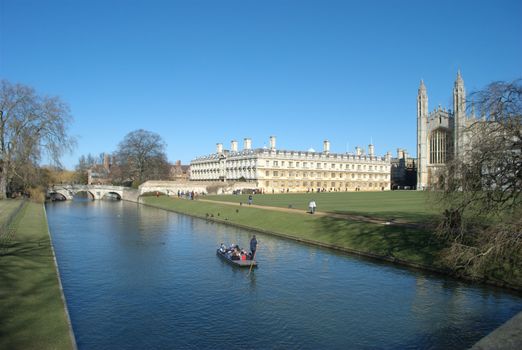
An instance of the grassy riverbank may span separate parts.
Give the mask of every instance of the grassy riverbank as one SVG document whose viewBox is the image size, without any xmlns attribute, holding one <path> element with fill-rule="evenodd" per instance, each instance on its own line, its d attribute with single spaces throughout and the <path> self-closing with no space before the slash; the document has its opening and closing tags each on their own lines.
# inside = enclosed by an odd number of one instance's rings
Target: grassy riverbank
<svg viewBox="0 0 522 350">
<path fill-rule="evenodd" d="M 313 199 L 317 202 L 317 210 L 332 213 L 339 213 L 369 216 L 386 220 L 392 219 L 413 222 L 425 222 L 430 220 L 436 215 L 436 211 L 428 202 L 428 193 L 417 191 L 381 191 L 379 192 L 332 192 L 310 193 L 266 194 L 253 196 L 254 204 L 262 206 L 288 208 L 289 206 L 306 211 L 309 201 Z M 204 197 L 208 200 L 247 203 L 248 195 L 213 195 Z"/>
<path fill-rule="evenodd" d="M 332 217 L 325 215 L 310 215 L 303 212 L 289 212 L 244 206 L 235 206 L 218 203 L 186 200 L 162 196 L 158 197 L 143 197 L 143 203 L 165 209 L 203 218 L 210 218 L 236 225 L 277 234 L 291 238 L 332 247 L 348 251 L 354 251 L 403 260 L 411 263 L 432 267 L 436 266 L 436 255 L 440 248 L 432 239 L 428 231 L 418 228 L 371 223 Z M 262 196 L 256 196 L 256 200 Z"/>
<path fill-rule="evenodd" d="M 1 233 L 5 238 L 2 242 L 2 252 L 0 256 L 0 349 L 72 349 L 73 345 L 61 293 L 52 251 L 43 204 L 27 203 L 22 208 L 11 224 L 8 232 Z M 0 202 L 0 209 L 10 208 L 15 201 L 4 200 Z M 1 215 L 2 220 L 8 216 Z"/>
</svg>

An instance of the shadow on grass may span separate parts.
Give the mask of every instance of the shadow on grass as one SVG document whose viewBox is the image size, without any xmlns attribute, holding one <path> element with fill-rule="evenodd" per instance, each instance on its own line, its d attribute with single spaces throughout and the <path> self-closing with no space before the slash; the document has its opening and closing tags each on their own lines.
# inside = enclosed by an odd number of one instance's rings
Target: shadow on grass
<svg viewBox="0 0 522 350">
<path fill-rule="evenodd" d="M 47 239 L 29 241 L 27 242 L 10 242 L 5 253 L 0 258 L 0 325 L 0 349 L 67 349 L 72 347 L 68 337 L 68 328 L 63 312 L 63 306 L 53 261 L 53 256 Z"/>
<path fill-rule="evenodd" d="M 349 215 L 358 216 L 369 219 L 375 219 L 385 221 L 397 222 L 414 223 L 419 224 L 423 226 L 432 226 L 436 222 L 438 218 L 438 214 L 434 213 L 415 213 L 400 211 L 372 212 L 366 212 L 348 211 L 337 210 L 333 211 L 325 211 L 329 213 L 341 215 Z"/>
<path fill-rule="evenodd" d="M 400 227 L 400 226 L 376 224 L 363 223 L 347 219 L 342 219 L 325 216 L 317 220 L 317 229 L 315 235 L 316 238 L 325 243 L 348 248 L 385 257 L 399 259 L 418 264 L 432 266 L 442 246 L 429 231 L 420 228 Z"/>
</svg>

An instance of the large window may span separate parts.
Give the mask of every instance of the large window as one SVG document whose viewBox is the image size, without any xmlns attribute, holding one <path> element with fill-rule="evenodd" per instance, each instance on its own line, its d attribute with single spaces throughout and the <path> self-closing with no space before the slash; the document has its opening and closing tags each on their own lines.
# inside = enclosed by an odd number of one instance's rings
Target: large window
<svg viewBox="0 0 522 350">
<path fill-rule="evenodd" d="M 430 136 L 430 156 L 429 161 L 430 159 L 430 164 L 442 164 L 446 163 L 449 149 L 448 145 L 449 139 L 447 131 L 443 129 L 437 129 L 432 132 Z"/>
</svg>

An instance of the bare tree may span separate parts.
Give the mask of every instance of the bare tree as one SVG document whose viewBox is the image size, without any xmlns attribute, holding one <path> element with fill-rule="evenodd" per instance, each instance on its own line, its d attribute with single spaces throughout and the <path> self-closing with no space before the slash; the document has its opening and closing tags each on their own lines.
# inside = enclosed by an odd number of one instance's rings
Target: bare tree
<svg viewBox="0 0 522 350">
<path fill-rule="evenodd" d="M 87 156 L 83 155 L 79 157 L 78 164 L 75 166 L 74 179 L 75 182 L 81 184 L 88 184 L 88 173 L 89 169 L 93 168 L 97 164 L 101 164 L 103 160 L 97 160 L 97 158 L 89 153 Z M 102 159 L 103 154 L 98 157 Z"/>
<path fill-rule="evenodd" d="M 521 203 L 522 179 L 522 90 L 521 79 L 510 83 L 500 82 L 492 83 L 483 90 L 472 95 L 474 105 L 482 117 L 473 122 L 466 130 L 467 146 L 462 155 L 450 162 L 441 178 L 438 199 L 443 208 L 443 217 L 438 229 L 438 234 L 449 246 L 443 253 L 443 257 L 448 266 L 461 273 L 477 277 L 491 277 L 502 279 L 509 275 L 520 274 L 519 268 L 522 264 L 522 207 Z"/>
<path fill-rule="evenodd" d="M 165 151 L 166 145 L 159 134 L 140 129 L 126 135 L 123 141 L 118 145 L 118 149 L 115 155 L 115 164 L 114 175 L 118 174 L 120 182 L 131 181 L 136 184 L 140 184 L 145 181 L 150 180 L 161 180 L 168 179 L 170 168 Z"/>
<path fill-rule="evenodd" d="M 68 135 L 67 128 L 72 119 L 70 115 L 68 106 L 57 97 L 38 96 L 32 88 L 2 80 L 0 84 L 0 199 L 5 198 L 8 187 L 14 178 L 24 181 L 38 164 L 44 152 L 55 165 L 60 165 L 60 158 L 64 151 L 72 149 L 75 143 L 75 139 Z"/>
</svg>

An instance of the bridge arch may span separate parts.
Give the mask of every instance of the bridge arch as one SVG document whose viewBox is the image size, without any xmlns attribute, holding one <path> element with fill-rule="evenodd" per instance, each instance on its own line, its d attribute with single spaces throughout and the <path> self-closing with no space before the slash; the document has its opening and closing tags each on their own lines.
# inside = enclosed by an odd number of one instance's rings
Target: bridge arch
<svg viewBox="0 0 522 350">
<path fill-rule="evenodd" d="M 88 200 L 93 200 L 95 199 L 95 195 L 90 191 L 86 190 L 81 190 L 74 193 L 74 199 L 85 198 L 90 199 Z"/>
<path fill-rule="evenodd" d="M 109 191 L 109 192 L 104 193 L 101 199 L 110 200 L 122 200 L 122 196 L 118 193 L 113 191 Z"/>
<path fill-rule="evenodd" d="M 49 195 L 49 199 L 52 201 L 63 201 L 67 200 L 67 198 L 63 193 L 57 192 L 50 192 Z"/>
</svg>

